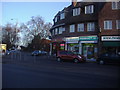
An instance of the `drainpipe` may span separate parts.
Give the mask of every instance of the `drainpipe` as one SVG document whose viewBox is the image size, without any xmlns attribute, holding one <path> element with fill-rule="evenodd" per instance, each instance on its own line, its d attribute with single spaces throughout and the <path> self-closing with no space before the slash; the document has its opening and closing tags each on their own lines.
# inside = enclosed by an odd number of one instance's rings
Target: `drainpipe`
<svg viewBox="0 0 120 90">
<path fill-rule="evenodd" d="M 79 43 L 79 54 L 82 54 L 82 45 L 80 40 Z"/>
<path fill-rule="evenodd" d="M 50 50 L 49 54 L 51 57 L 52 53 L 52 43 L 50 43 Z"/>
<path fill-rule="evenodd" d="M 67 50 L 67 43 L 65 41 L 65 50 Z"/>
</svg>

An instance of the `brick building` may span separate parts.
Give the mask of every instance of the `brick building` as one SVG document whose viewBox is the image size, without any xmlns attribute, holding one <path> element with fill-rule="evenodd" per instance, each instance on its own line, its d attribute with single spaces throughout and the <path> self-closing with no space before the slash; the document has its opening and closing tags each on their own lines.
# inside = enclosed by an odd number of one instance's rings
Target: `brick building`
<svg viewBox="0 0 120 90">
<path fill-rule="evenodd" d="M 120 2 L 114 2 L 110 3 L 112 2 L 107 2 L 102 9 L 100 13 L 99 11 L 99 26 L 101 31 L 100 34 L 100 38 L 101 38 L 100 40 L 101 44 L 100 42 L 101 50 L 102 50 L 101 53 L 106 52 L 111 52 L 109 51 L 116 53 L 120 52 Z"/>
<path fill-rule="evenodd" d="M 76 53 L 84 55 L 87 59 L 94 60 L 96 59 L 99 53 L 103 47 L 104 45 L 104 43 L 101 38 L 103 38 L 103 36 L 108 35 L 112 35 L 113 33 L 114 32 L 117 37 L 119 35 L 118 30 L 119 32 L 119 27 L 120 19 L 118 13 L 119 15 L 119 9 L 114 9 L 116 10 L 112 11 L 113 6 L 111 5 L 114 3 L 110 2 L 111 3 L 105 2 L 72 2 L 71 5 L 58 12 L 54 18 L 54 24 L 50 31 L 51 31 L 52 35 L 51 52 L 51 53 L 55 54 L 57 50 L 68 50 L 73 51 Z M 113 21 L 118 23 L 118 25 L 115 24 L 115 27 L 116 25 L 118 29 L 106 30 L 104 30 L 104 23 L 108 22 L 104 20 L 110 20 L 108 19 L 116 20 L 118 21 Z M 114 4 L 117 5 L 119 8 L 119 5 L 118 4 Z M 107 9 L 111 10 L 108 12 Z M 110 34 L 111 30 L 113 32 Z M 109 13 L 111 13 L 111 15 L 110 15 Z M 116 13 L 116 15 L 113 14 Z M 114 16 L 111 17 L 111 16 L 112 15 Z M 108 14 L 104 14 L 107 13 L 108 13 Z M 114 24 L 113 22 L 112 24 Z M 109 30 L 109 34 L 108 33 Z M 109 8 L 106 8 L 107 7 Z"/>
</svg>

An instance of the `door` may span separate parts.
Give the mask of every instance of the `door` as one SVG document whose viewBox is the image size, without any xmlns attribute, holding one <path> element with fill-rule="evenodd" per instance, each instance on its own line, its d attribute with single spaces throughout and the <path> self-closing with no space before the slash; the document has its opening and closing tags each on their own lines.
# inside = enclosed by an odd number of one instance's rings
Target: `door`
<svg viewBox="0 0 120 90">
<path fill-rule="evenodd" d="M 97 55 L 95 54 L 97 50 L 95 49 L 93 45 L 84 45 L 83 43 L 83 54 L 86 58 L 87 60 L 90 59 L 94 59 L 96 57 L 93 55 Z"/>
<path fill-rule="evenodd" d="M 73 52 L 69 52 L 68 50 L 67 55 L 67 59 L 69 60 L 73 60 L 73 54 L 74 56 Z"/>
</svg>

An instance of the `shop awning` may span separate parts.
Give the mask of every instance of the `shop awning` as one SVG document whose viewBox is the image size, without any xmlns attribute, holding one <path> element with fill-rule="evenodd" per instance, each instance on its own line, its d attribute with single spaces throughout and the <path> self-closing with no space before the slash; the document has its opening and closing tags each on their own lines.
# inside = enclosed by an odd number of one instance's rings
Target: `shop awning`
<svg viewBox="0 0 120 90">
<path fill-rule="evenodd" d="M 120 42 L 103 42 L 103 46 L 108 47 L 116 47 L 120 46 Z"/>
</svg>

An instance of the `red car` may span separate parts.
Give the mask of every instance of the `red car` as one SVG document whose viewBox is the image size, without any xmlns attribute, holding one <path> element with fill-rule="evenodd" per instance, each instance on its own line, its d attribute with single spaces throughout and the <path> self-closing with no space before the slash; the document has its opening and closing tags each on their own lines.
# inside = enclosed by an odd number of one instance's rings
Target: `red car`
<svg viewBox="0 0 120 90">
<path fill-rule="evenodd" d="M 59 61 L 59 62 L 63 60 L 75 61 L 74 62 L 76 63 L 81 62 L 85 62 L 86 60 L 84 56 L 75 54 L 71 51 L 58 51 L 57 54 L 57 61 Z"/>
</svg>

